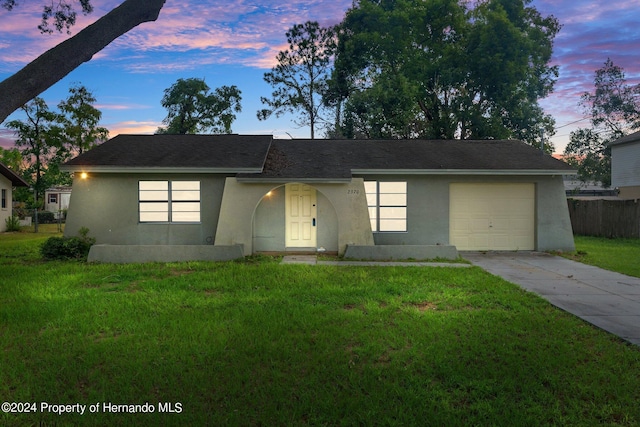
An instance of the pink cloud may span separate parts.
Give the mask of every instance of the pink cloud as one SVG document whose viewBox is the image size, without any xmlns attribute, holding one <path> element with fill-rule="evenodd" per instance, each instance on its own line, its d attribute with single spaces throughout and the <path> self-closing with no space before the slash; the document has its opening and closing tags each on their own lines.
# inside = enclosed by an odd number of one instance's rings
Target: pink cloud
<svg viewBox="0 0 640 427">
<path fill-rule="evenodd" d="M 5 128 L 0 128 L 0 147 L 7 149 L 14 148 L 15 144 L 15 133 L 13 130 Z"/>
<path fill-rule="evenodd" d="M 301 23 L 307 20 L 318 20 L 324 25 L 333 25 L 341 20 L 345 11 L 351 4 L 351 0 L 340 0 L 336 2 L 293 0 L 287 3 L 253 2 L 238 0 L 224 3 L 197 2 L 193 1 L 169 2 L 163 8 L 157 21 L 143 24 L 118 39 L 93 59 L 126 62 L 120 59 L 123 53 L 136 51 L 148 63 L 155 62 L 149 59 L 156 52 L 185 52 L 198 51 L 209 52 L 212 48 L 226 51 L 206 59 L 204 55 L 199 58 L 202 64 L 235 62 L 270 69 L 272 62 L 263 55 L 272 45 L 282 43 L 286 30 L 296 23 Z M 24 3 L 11 12 L 11 19 L 5 19 L 0 41 L 0 71 L 13 72 L 45 51 L 66 38 L 67 34 L 41 35 L 37 29 L 41 8 L 38 2 Z M 96 6 L 96 10 L 89 16 L 78 15 L 78 24 L 73 28 L 74 33 L 93 22 L 116 6 L 120 2 L 108 0 Z M 135 72 L 146 72 L 153 71 L 143 66 L 134 66 L 130 69 Z M 154 64 L 156 70 L 176 70 L 176 65 L 159 68 Z M 256 57 L 252 60 L 246 58 L 251 55 Z"/>
<path fill-rule="evenodd" d="M 585 113 L 579 105 L 582 93 L 594 91 L 593 83 L 595 71 L 603 66 L 607 58 L 611 58 L 614 63 L 624 69 L 628 84 L 640 83 L 640 65 L 637 60 L 637 54 L 640 50 L 640 28 L 637 23 L 639 17 L 637 0 L 620 0 L 604 2 L 596 1 L 554 0 L 533 0 L 532 4 L 543 16 L 554 15 L 563 26 L 555 40 L 552 64 L 559 65 L 560 74 L 553 94 L 540 102 L 544 109 L 556 118 L 557 124 L 556 148 L 562 151 L 571 131 L 581 127 L 589 126 L 588 120 L 567 124 L 583 118 Z"/>
<path fill-rule="evenodd" d="M 134 110 L 147 109 L 151 107 L 145 105 L 135 104 L 117 104 L 101 103 L 97 103 L 93 106 L 101 111 L 106 110 L 122 111 L 127 110 Z"/>
<path fill-rule="evenodd" d="M 120 134 L 153 134 L 162 124 L 161 122 L 151 121 L 122 121 L 124 122 L 113 123 L 106 126 L 110 132 L 110 137 L 114 137 Z"/>
<path fill-rule="evenodd" d="M 227 2 L 184 1 L 167 1 L 157 22 L 145 23 L 121 37 L 95 56 L 93 61 L 127 73 L 164 74 L 183 72 L 220 64 L 241 65 L 265 70 L 274 67 L 277 52 L 285 49 L 285 32 L 294 24 L 317 19 L 324 27 L 338 23 L 352 4 L 352 0 L 292 0 L 288 2 L 274 2 L 262 0 L 231 0 Z M 559 65 L 560 73 L 554 93 L 541 102 L 545 110 L 556 117 L 558 127 L 581 118 L 582 112 L 578 104 L 582 93 L 593 90 L 593 76 L 596 69 L 601 68 L 608 56 L 624 69 L 629 83 L 640 83 L 640 64 L 637 60 L 640 44 L 638 0 L 599 1 L 595 0 L 533 0 L 531 4 L 544 16 L 553 14 L 563 26 L 555 41 L 553 63 Z M 23 2 L 12 12 L 0 11 L 3 27 L 0 33 L 0 74 L 13 72 L 68 36 L 64 34 L 41 35 L 37 29 L 42 2 Z M 87 17 L 80 15 L 74 33 L 112 10 L 122 0 L 100 0 L 94 13 Z M 140 121 L 136 122 L 122 122 L 111 127 L 115 133 L 132 132 L 153 133 L 160 123 Z M 115 100 L 113 104 L 103 103 L 100 108 L 106 110 L 133 110 L 152 107 L 126 105 Z M 568 133 L 566 128 L 560 128 L 558 134 Z M 471 5 L 477 0 L 467 0 Z"/>
</svg>

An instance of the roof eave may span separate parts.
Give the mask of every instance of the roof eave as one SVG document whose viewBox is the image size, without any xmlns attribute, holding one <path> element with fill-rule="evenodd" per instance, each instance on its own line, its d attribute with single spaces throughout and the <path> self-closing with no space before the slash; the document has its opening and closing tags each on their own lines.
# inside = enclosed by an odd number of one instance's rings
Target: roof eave
<svg viewBox="0 0 640 427">
<path fill-rule="evenodd" d="M 543 175 L 576 175 L 578 171 L 574 170 L 546 169 L 515 169 L 511 170 L 475 169 L 352 169 L 352 174 L 404 175 L 485 175 L 520 176 Z"/>
<path fill-rule="evenodd" d="M 628 144 L 632 144 L 640 142 L 640 131 L 638 131 L 631 134 L 622 137 L 615 140 L 608 144 L 612 147 L 616 146 Z"/>
<path fill-rule="evenodd" d="M 30 185 L 23 178 L 18 175 L 12 170 L 7 167 L 2 166 L 0 170 L 0 174 L 10 181 L 11 181 L 12 187 L 29 187 Z"/>
<path fill-rule="evenodd" d="M 349 183 L 353 180 L 351 177 L 339 178 L 311 178 L 307 177 L 303 178 L 287 177 L 248 177 L 236 177 L 236 181 L 243 183 L 270 183 L 279 184 L 296 182 L 305 183 L 340 184 Z"/>
<path fill-rule="evenodd" d="M 178 173 L 185 174 L 227 174 L 250 173 L 258 173 L 262 172 L 262 168 L 217 168 L 195 167 L 149 167 L 127 166 L 99 166 L 77 165 L 61 165 L 61 170 L 67 172 L 107 173 L 139 173 L 143 174 L 156 173 L 169 173 L 174 174 Z"/>
</svg>

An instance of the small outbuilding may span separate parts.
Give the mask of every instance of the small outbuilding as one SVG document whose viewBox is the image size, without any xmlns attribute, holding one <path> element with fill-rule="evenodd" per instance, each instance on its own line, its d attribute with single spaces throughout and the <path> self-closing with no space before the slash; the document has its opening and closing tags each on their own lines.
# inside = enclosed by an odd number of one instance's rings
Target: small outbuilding
<svg viewBox="0 0 640 427">
<path fill-rule="evenodd" d="M 45 190 L 45 210 L 54 213 L 55 218 L 64 217 L 64 212 L 66 212 L 68 208 L 72 189 L 70 186 L 54 186 L 56 187 L 51 187 Z"/>
<path fill-rule="evenodd" d="M 236 135 L 120 135 L 66 163 L 62 168 L 75 174 L 65 233 L 73 236 L 84 226 L 97 241 L 89 259 L 110 262 L 161 261 L 196 259 L 228 259 L 259 253 L 333 253 L 356 259 L 398 259 L 457 258 L 457 250 L 575 250 L 562 176 L 576 173 L 570 166 L 518 140 L 281 140 L 266 136 Z"/>
</svg>

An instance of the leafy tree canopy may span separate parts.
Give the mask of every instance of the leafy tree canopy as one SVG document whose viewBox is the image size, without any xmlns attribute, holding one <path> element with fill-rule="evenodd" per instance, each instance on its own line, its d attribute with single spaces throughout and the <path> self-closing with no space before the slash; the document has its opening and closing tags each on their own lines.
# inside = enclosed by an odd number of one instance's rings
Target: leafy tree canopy
<svg viewBox="0 0 640 427">
<path fill-rule="evenodd" d="M 609 57 L 603 67 L 595 71 L 594 80 L 594 93 L 586 92 L 581 97 L 580 105 L 591 120 L 591 127 L 579 129 L 571 133 L 570 141 L 565 150 L 564 154 L 568 163 L 573 165 L 577 168 L 579 178 L 583 181 L 596 181 L 609 188 L 611 182 L 611 154 L 610 143 L 619 138 L 640 128 L 640 84 L 634 85 L 627 84 L 624 71 L 621 67 L 616 66 Z"/>
<path fill-rule="evenodd" d="M 17 148 L 3 149 L 5 148 L 0 147 L 0 162 L 7 166 L 20 176 L 22 167 L 22 156 L 20 152 Z"/>
<path fill-rule="evenodd" d="M 104 141 L 108 138 L 109 130 L 99 126 L 99 122 L 102 116 L 101 112 L 93 106 L 97 99 L 92 94 L 86 87 L 79 85 L 71 87 L 69 91 L 69 97 L 57 105 L 61 112 L 60 121 L 63 127 L 65 135 L 65 142 L 69 152 L 73 155 L 80 154 L 94 147 L 99 143 Z"/>
<path fill-rule="evenodd" d="M 217 88 L 212 92 L 203 79 L 193 78 L 178 79 L 170 88 L 166 89 L 161 103 L 168 111 L 167 117 L 162 122 L 168 126 L 158 129 L 157 133 L 174 134 L 219 133 L 231 133 L 231 126 L 236 117 L 234 113 L 241 112 L 241 91 L 235 86 L 224 86 Z"/>
<path fill-rule="evenodd" d="M 18 137 L 15 144 L 20 151 L 28 166 L 24 173 L 28 177 L 27 182 L 32 182 L 36 195 L 40 197 L 51 183 L 45 177 L 48 163 L 54 163 L 63 149 L 63 129 L 58 125 L 61 116 L 50 109 L 42 98 L 37 97 L 22 107 L 26 120 L 14 120 L 7 123 L 7 127 L 14 130 Z"/>
<path fill-rule="evenodd" d="M 339 41 L 333 75 L 329 85 L 331 90 L 326 99 L 334 103 L 344 103 L 344 113 L 336 124 L 336 132 L 347 137 L 460 139 L 481 138 L 518 138 L 533 143 L 539 138 L 541 126 L 552 132 L 554 119 L 545 115 L 537 101 L 552 92 L 558 69 L 549 65 L 554 38 L 561 27 L 554 16 L 544 17 L 534 8 L 528 6 L 531 0 L 480 0 L 473 9 L 467 7 L 468 2 L 460 0 L 435 0 L 427 2 L 419 0 L 359 0 L 347 13 L 339 29 Z"/>
<path fill-rule="evenodd" d="M 54 33 L 50 23 L 52 19 L 56 31 L 61 32 L 64 27 L 69 34 L 71 28 L 76 22 L 77 13 L 73 1 L 57 0 L 43 6 L 42 19 L 41 23 L 38 27 L 42 33 Z M 93 7 L 90 0 L 77 0 L 82 11 L 85 15 L 93 12 Z M 18 4 L 17 0 L 1 0 L 0 6 L 10 11 Z"/>
<path fill-rule="evenodd" d="M 60 171 L 60 164 L 87 149 L 91 148 L 108 137 L 107 129 L 97 126 L 102 113 L 92 105 L 96 100 L 90 91 L 80 84 L 70 88 L 68 98 L 58 104 L 60 111 L 52 111 L 43 99 L 38 97 L 23 106 L 22 109 L 26 116 L 26 120 L 14 120 L 7 123 L 7 127 L 14 130 L 17 136 L 16 145 L 24 167 L 22 174 L 27 181 L 33 184 L 37 196 L 42 196 L 47 188 L 54 185 L 67 185 L 71 183 L 70 174 Z"/>
<path fill-rule="evenodd" d="M 321 112 L 323 106 L 322 99 L 326 92 L 328 79 L 330 72 L 331 59 L 335 49 L 335 36 L 332 28 L 324 28 L 314 21 L 308 21 L 303 24 L 298 24 L 289 29 L 286 34 L 289 49 L 280 52 L 277 56 L 277 65 L 264 75 L 264 80 L 274 88 L 270 98 L 261 97 L 261 102 L 268 107 L 257 112 L 259 120 L 266 120 L 273 114 L 279 117 L 286 113 L 298 114 L 297 125 L 310 127 L 311 136 L 314 140 L 316 126 L 323 118 Z"/>
</svg>

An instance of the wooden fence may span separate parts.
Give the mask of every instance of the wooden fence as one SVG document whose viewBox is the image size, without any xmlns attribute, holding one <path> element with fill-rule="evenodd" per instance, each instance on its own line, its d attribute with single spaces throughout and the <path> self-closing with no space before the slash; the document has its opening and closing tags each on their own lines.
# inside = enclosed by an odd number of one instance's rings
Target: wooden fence
<svg viewBox="0 0 640 427">
<path fill-rule="evenodd" d="M 599 236 L 612 238 L 616 237 L 633 238 L 640 238 L 640 200 L 590 200 L 568 199 L 568 204 L 571 221 L 574 234 L 580 235 Z"/>
</svg>

